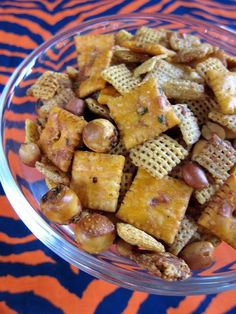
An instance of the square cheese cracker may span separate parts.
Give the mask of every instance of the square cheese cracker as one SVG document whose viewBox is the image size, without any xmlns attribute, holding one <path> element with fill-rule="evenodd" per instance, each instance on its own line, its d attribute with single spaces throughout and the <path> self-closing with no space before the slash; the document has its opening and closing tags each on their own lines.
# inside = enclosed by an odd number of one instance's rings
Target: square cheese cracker
<svg viewBox="0 0 236 314">
<path fill-rule="evenodd" d="M 127 192 L 122 204 L 117 214 L 117 217 L 122 220 L 133 225 L 138 228 L 170 244 L 172 244 L 178 231 L 186 210 L 193 189 L 188 186 L 181 180 L 171 178 L 167 176 L 161 179 L 154 178 L 144 170 L 140 168 L 128 192 Z"/>
</svg>

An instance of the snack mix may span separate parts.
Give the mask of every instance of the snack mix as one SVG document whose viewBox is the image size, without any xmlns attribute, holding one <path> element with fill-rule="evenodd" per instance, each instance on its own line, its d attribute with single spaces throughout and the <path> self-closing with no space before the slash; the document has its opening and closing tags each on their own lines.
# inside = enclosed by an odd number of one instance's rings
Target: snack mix
<svg viewBox="0 0 236 314">
<path fill-rule="evenodd" d="M 38 170 L 43 176 L 50 191 L 41 197 L 40 205 L 42 212 L 50 222 L 61 224 L 71 224 L 74 231 L 74 238 L 80 248 L 92 254 L 98 254 L 112 247 L 118 254 L 130 260 L 154 275 L 169 281 L 183 280 L 191 277 L 191 271 L 211 266 L 214 261 L 213 249 L 223 241 L 236 248 L 236 56 L 231 56 L 219 48 L 203 42 L 196 36 L 174 31 L 142 27 L 132 34 L 123 29 L 113 34 L 88 34 L 75 36 L 75 45 L 78 57 L 78 67 L 67 67 L 65 73 L 45 71 L 27 91 L 28 96 L 40 103 L 35 121 L 27 119 L 25 123 L 25 142 L 20 146 L 19 154 L 23 163 Z"/>
</svg>

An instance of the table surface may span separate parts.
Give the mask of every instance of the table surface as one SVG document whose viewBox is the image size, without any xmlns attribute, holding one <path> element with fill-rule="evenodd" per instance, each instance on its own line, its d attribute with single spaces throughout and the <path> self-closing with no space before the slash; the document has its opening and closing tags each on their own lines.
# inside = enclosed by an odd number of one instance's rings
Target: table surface
<svg viewBox="0 0 236 314">
<path fill-rule="evenodd" d="M 137 313 L 170 314 L 224 314 L 231 314 L 236 313 L 236 292 L 232 290 L 214 295 L 204 295 L 184 297 L 173 297 L 149 295 L 145 293 L 130 291 L 95 278 L 71 266 L 53 253 L 33 236 L 27 228 L 19 219 L 14 212 L 0 187 L 0 314 L 11 314 L 15 313 L 30 314 L 44 314 L 75 313 L 88 314 L 92 313 L 101 314 L 133 314 Z M 230 0 L 218 1 L 204 0 L 171 1 L 167 0 L 155 1 L 140 0 L 132 1 L 112 0 L 99 1 L 87 0 L 73 1 L 59 0 L 55 1 L 23 0 L 6 1 L 0 0 L 0 91 L 1 91 L 15 68 L 33 49 L 59 31 L 66 27 L 72 27 L 83 21 L 107 15 L 136 12 L 161 12 L 167 14 L 172 13 L 184 16 L 191 15 L 199 19 L 228 26 L 236 30 L 236 0 Z"/>
</svg>

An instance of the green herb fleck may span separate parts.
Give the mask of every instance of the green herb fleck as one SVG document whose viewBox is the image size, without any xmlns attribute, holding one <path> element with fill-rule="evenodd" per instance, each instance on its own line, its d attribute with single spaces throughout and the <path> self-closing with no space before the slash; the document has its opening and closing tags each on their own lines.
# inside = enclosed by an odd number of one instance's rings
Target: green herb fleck
<svg viewBox="0 0 236 314">
<path fill-rule="evenodd" d="M 80 84 L 80 82 L 74 82 L 73 85 L 74 90 L 75 89 L 79 88 Z"/>
<path fill-rule="evenodd" d="M 165 118 L 164 115 L 161 115 L 157 117 L 159 122 L 163 124 L 165 122 Z"/>
<path fill-rule="evenodd" d="M 137 113 L 140 115 L 143 115 L 147 113 L 148 112 L 148 108 L 146 107 L 140 107 L 137 109 Z"/>
</svg>

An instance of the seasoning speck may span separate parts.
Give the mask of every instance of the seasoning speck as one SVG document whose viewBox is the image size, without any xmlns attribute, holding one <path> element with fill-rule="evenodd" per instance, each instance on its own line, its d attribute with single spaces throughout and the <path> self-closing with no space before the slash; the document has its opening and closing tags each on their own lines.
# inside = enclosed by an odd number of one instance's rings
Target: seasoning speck
<svg viewBox="0 0 236 314">
<path fill-rule="evenodd" d="M 140 115 L 143 115 L 148 112 L 148 108 L 146 107 L 140 107 L 137 109 L 137 113 Z"/>
<path fill-rule="evenodd" d="M 93 183 L 97 183 L 98 180 L 97 177 L 93 177 L 92 180 Z"/>
<path fill-rule="evenodd" d="M 159 122 L 163 124 L 165 122 L 165 118 L 164 115 L 161 115 L 157 117 Z"/>
</svg>

